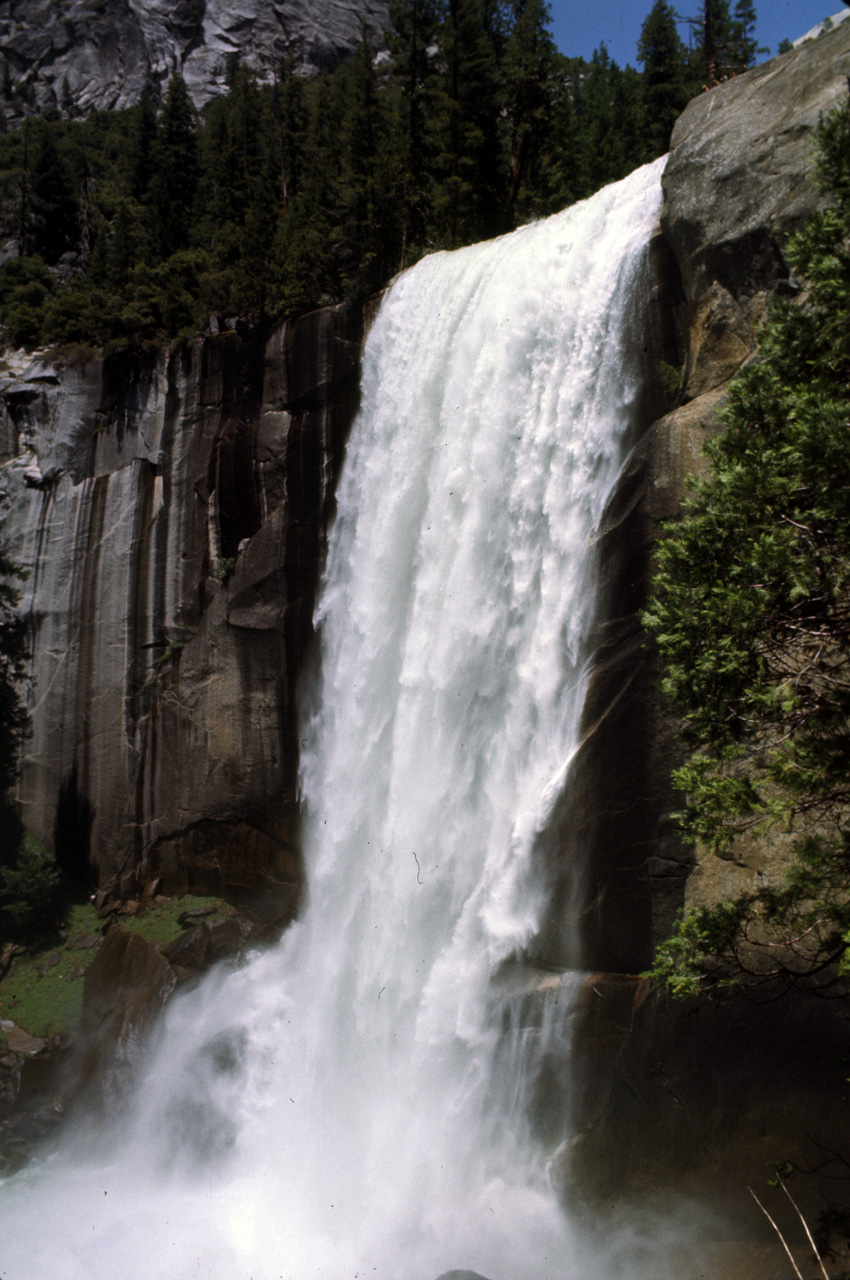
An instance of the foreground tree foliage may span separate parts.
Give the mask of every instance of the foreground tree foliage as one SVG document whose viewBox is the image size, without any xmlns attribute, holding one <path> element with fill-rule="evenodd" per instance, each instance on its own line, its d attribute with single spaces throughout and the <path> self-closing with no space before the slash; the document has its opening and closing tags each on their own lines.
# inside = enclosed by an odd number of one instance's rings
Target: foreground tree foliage
<svg viewBox="0 0 850 1280">
<path fill-rule="evenodd" d="M 664 688 L 682 712 L 691 754 L 674 779 L 687 798 L 682 820 L 684 833 L 710 851 L 724 851 L 745 833 L 788 833 L 796 856 L 785 877 L 717 906 L 689 911 L 656 958 L 654 975 L 679 995 L 748 975 L 832 989 L 850 969 L 850 399 L 850 105 L 845 105 L 820 124 L 819 182 L 833 202 L 793 239 L 786 252 L 801 285 L 797 300 L 782 302 L 761 334 L 760 357 L 735 380 L 723 418 L 725 432 L 708 446 L 709 477 L 695 485 L 681 521 L 668 528 L 659 548 L 654 593 L 645 621 L 657 644 L 665 667 Z"/>
</svg>

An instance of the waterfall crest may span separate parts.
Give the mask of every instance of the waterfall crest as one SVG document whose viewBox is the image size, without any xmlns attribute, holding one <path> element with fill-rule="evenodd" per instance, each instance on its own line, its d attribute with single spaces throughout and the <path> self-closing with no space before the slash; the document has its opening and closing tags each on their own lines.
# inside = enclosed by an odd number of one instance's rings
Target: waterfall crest
<svg viewBox="0 0 850 1280">
<path fill-rule="evenodd" d="M 320 603 L 321 665 L 302 717 L 302 777 L 309 902 L 278 948 L 208 980 L 170 1005 L 132 1103 L 132 1114 L 96 1153 L 78 1138 L 0 1188 L 0 1232 L 5 1280 L 183 1280 L 201 1278 L 432 1280 L 448 1268 L 471 1268 L 497 1280 L 568 1276 L 573 1243 L 530 1129 L 525 1075 L 569 1020 L 528 1033 L 505 1017 L 493 980 L 534 938 L 544 906 L 533 850 L 563 789 L 577 740 L 595 606 L 593 534 L 631 439 L 641 375 L 630 362 L 648 241 L 660 211 L 660 161 L 575 207 L 491 243 L 427 258 L 392 283 L 365 350 L 361 410 L 348 448 Z"/>
</svg>

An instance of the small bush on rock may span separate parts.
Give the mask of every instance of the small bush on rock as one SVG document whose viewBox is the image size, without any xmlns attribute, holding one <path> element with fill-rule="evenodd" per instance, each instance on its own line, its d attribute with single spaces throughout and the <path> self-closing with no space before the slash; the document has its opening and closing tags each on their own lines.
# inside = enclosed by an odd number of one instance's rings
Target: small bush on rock
<svg viewBox="0 0 850 1280">
<path fill-rule="evenodd" d="M 54 858 L 28 832 L 24 837 L 15 865 L 6 865 L 0 872 L 0 928 L 3 938 L 32 946 L 51 940 L 57 933 L 64 921 L 68 906 L 60 874 Z"/>
</svg>

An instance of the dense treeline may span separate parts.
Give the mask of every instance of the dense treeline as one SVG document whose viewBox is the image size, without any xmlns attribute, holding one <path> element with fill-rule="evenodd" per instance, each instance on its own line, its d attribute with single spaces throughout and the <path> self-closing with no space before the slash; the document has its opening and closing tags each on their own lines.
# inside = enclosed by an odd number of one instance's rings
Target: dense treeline
<svg viewBox="0 0 850 1280">
<path fill-rule="evenodd" d="M 274 84 L 264 84 L 238 63 L 230 68 L 229 90 L 198 119 L 181 78 L 173 78 L 159 111 L 148 99 L 124 112 L 93 113 L 80 122 L 54 115 L 26 120 L 21 128 L 0 138 L 0 228 L 15 254 L 0 270 L 0 319 L 16 343 L 145 345 L 198 329 L 210 315 L 277 318 L 321 304 L 365 296 L 427 251 L 470 243 L 563 207 L 664 151 L 675 116 L 691 96 L 720 73 L 744 69 L 754 59 L 754 12 L 747 0 L 706 0 L 691 49 L 681 41 L 671 4 L 657 0 L 644 25 L 638 52 L 644 72 L 618 66 L 601 46 L 590 61 L 563 56 L 554 46 L 546 0 L 393 0 L 387 52 L 376 60 L 364 40 L 349 63 L 326 77 L 301 77 L 291 61 L 280 67 Z M 15 92 L 6 76 L 2 93 Z"/>
</svg>

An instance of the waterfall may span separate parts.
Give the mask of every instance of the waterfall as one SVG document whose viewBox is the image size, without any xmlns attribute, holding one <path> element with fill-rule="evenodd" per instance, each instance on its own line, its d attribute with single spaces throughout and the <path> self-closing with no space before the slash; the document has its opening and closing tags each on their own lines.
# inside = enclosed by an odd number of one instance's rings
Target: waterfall
<svg viewBox="0 0 850 1280">
<path fill-rule="evenodd" d="M 646 268 L 646 249 L 660 206 L 660 161 L 563 213 L 487 244 L 428 257 L 393 282 L 369 334 L 364 357 L 362 407 L 348 447 L 319 608 L 321 669 L 303 707 L 301 735 L 308 904 L 278 947 L 210 977 L 170 1004 L 123 1118 L 97 1143 L 82 1132 L 0 1187 L 0 1272 L 5 1280 L 432 1280 L 450 1268 L 469 1268 L 497 1280 L 532 1280 L 592 1274 L 549 1181 L 547 1155 L 529 1119 L 531 1083 L 543 1052 L 568 1056 L 569 982 L 552 978 L 559 994 L 533 1029 L 513 1018 L 508 977 L 535 936 L 545 904 L 534 856 L 575 754 L 595 607 L 594 531 L 632 438 L 641 377 L 629 358 Z"/>
</svg>

